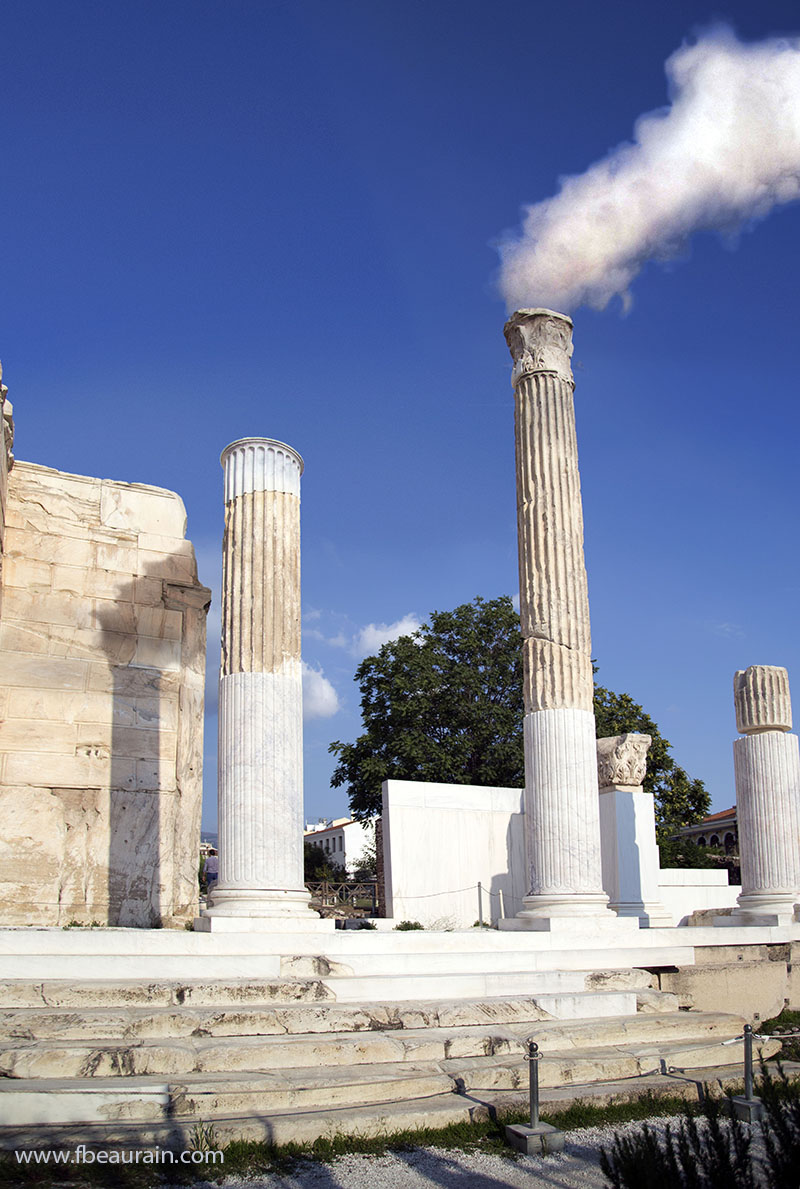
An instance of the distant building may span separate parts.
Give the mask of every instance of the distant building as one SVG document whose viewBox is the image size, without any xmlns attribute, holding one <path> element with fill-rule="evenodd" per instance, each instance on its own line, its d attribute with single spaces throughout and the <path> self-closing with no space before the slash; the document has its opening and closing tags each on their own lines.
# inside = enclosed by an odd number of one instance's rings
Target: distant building
<svg viewBox="0 0 800 1189">
<path fill-rule="evenodd" d="M 332 864 L 351 871 L 359 866 L 364 857 L 365 849 L 373 844 L 374 837 L 373 830 L 349 818 L 323 819 L 316 823 L 308 823 L 304 832 L 304 841 L 320 848 Z"/>
<path fill-rule="evenodd" d="M 738 830 L 736 806 L 729 809 L 708 815 L 693 825 L 684 827 L 679 831 L 677 836 L 689 839 L 699 846 L 708 846 L 721 847 L 727 854 L 738 853 Z"/>
</svg>

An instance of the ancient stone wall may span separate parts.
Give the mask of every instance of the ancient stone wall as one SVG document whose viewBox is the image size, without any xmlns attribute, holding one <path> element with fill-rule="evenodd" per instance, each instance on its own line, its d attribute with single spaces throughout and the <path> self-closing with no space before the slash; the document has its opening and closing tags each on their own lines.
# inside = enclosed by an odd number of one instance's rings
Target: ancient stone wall
<svg viewBox="0 0 800 1189">
<path fill-rule="evenodd" d="M 8 476 L 13 464 L 12 448 L 13 444 L 13 424 L 11 403 L 7 398 L 8 389 L 2 382 L 2 366 L 0 363 L 0 612 L 2 608 L 2 559 L 4 543 L 6 510 L 8 487 Z"/>
<path fill-rule="evenodd" d="M 8 477 L 0 633 L 0 923 L 52 925 L 76 922 L 146 927 L 183 924 L 197 912 L 197 875 L 201 804 L 205 619 L 211 593 L 198 582 L 193 547 L 185 538 L 186 513 L 179 496 L 159 488 L 65 474 L 49 468 L 17 461 Z"/>
</svg>

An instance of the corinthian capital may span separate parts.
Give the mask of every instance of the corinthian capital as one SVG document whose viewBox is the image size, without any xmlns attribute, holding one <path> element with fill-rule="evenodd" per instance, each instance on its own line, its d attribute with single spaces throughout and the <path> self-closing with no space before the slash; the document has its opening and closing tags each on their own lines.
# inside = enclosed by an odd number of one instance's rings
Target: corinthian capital
<svg viewBox="0 0 800 1189">
<path fill-rule="evenodd" d="M 504 329 L 506 340 L 513 359 L 512 384 L 514 388 L 522 377 L 539 372 L 554 373 L 570 384 L 574 384 L 570 361 L 573 351 L 572 336 L 573 322 L 568 316 L 545 309 L 527 309 L 516 311 L 506 323 Z"/>
<path fill-rule="evenodd" d="M 646 757 L 653 738 L 647 734 L 628 733 L 619 736 L 597 739 L 598 782 L 600 788 L 617 785 L 632 787 L 642 785 L 646 772 Z"/>
</svg>

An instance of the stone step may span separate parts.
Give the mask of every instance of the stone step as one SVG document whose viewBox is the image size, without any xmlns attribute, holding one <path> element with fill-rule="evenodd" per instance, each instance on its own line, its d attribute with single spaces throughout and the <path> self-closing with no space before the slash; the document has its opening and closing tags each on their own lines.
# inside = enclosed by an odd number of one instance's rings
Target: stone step
<svg viewBox="0 0 800 1189">
<path fill-rule="evenodd" d="M 692 938 L 676 937 L 677 930 L 637 930 L 631 940 L 616 938 L 603 948 L 599 938 L 590 933 L 561 938 L 543 932 L 521 933 L 478 930 L 452 933 L 410 932 L 335 931 L 322 937 L 313 933 L 194 933 L 171 930 L 75 929 L 5 930 L 0 930 L 0 953 L 5 977 L 12 980 L 89 982 L 100 977 L 105 981 L 208 982 L 279 979 L 281 974 L 302 977 L 354 974 L 361 977 L 439 974 L 464 975 L 509 971 L 510 975 L 538 972 L 605 972 L 610 968 L 684 966 L 693 964 L 697 930 L 685 930 Z"/>
<path fill-rule="evenodd" d="M 337 965 L 326 958 L 308 955 L 283 958 L 283 974 L 277 979 L 261 979 L 255 974 L 247 978 L 190 980 L 154 979 L 14 979 L 7 976 L 0 985 L 0 1007 L 100 1007 L 213 1005 L 228 1006 L 332 1000 L 351 981 L 334 973 Z M 533 970 L 527 972 L 529 993 L 594 990 L 628 990 L 643 991 L 656 985 L 656 978 L 646 970 Z M 520 993 L 502 989 L 490 997 L 495 998 Z M 464 999 L 487 998 L 483 994 L 475 996 L 464 995 Z M 358 1002 L 349 996 L 347 1002 Z"/>
<path fill-rule="evenodd" d="M 72 1041 L 87 1040 L 129 1044 L 140 1040 L 173 1039 L 196 1036 L 275 1036 L 339 1032 L 390 1031 L 407 1028 L 484 1026 L 489 1023 L 524 1024 L 551 1018 L 554 1013 L 547 1011 L 541 996 L 457 1002 L 453 1004 L 415 1002 L 390 1005 L 368 1004 L 307 1003 L 224 1007 L 184 1006 L 139 1006 L 102 1008 L 63 1006 L 0 1007 L 0 1041 Z M 649 990 L 636 992 L 638 1009 L 658 1014 L 678 1010 L 678 996 Z"/>
<path fill-rule="evenodd" d="M 211 1074 L 426 1061 L 524 1052 L 525 1037 L 536 1039 L 543 1052 L 617 1045 L 690 1044 L 697 1040 L 714 1042 L 736 1035 L 743 1021 L 725 1014 L 672 1012 L 660 1015 L 644 1013 L 627 1017 L 603 1017 L 566 1021 L 553 1020 L 453 1027 L 403 1027 L 355 1032 L 325 1032 L 288 1035 L 235 1035 L 140 1038 L 128 1043 L 98 1037 L 88 1040 L 9 1038 L 0 1045 L 0 1076 L 17 1079 L 131 1077 L 149 1075 L 182 1076 L 194 1073 Z"/>
<path fill-rule="evenodd" d="M 196 982 L 180 980 L 56 980 L 6 979 L 0 983 L 0 1009 L 45 1007 L 86 1008 L 146 1006 L 150 1008 L 199 1005 L 236 1007 L 249 1004 L 265 1005 L 270 1004 L 315 1003 L 333 1000 L 333 994 L 320 979 L 284 977 L 274 980 L 262 980 L 254 976 L 249 978 Z"/>
<path fill-rule="evenodd" d="M 59 1127 L 68 1129 L 67 1142 L 151 1144 L 188 1138 L 196 1121 L 212 1124 L 219 1140 L 262 1138 L 281 1143 L 340 1133 L 372 1134 L 409 1127 L 436 1126 L 467 1118 L 485 1117 L 491 1104 L 517 1107 L 527 1101 L 528 1065 L 520 1057 L 498 1056 L 348 1069 L 321 1068 L 286 1070 L 244 1075 L 188 1075 L 176 1081 L 153 1078 L 24 1081 L 0 1082 L 0 1146 L 19 1146 L 30 1132 L 36 1145 L 55 1140 Z M 606 1046 L 545 1054 L 540 1063 L 540 1084 L 544 1103 L 554 1093 L 564 1104 L 569 1086 L 581 1098 L 598 1092 L 598 1083 L 621 1078 L 614 1087 L 617 1097 L 640 1092 L 644 1084 L 650 1089 L 678 1092 L 688 1083 L 651 1075 L 673 1068 L 692 1072 L 707 1068 L 710 1056 L 715 1062 L 714 1077 L 741 1076 L 741 1047 L 728 1046 L 664 1044 L 631 1051 Z M 167 1123 L 173 1129 L 169 1138 L 162 1132 Z"/>
<path fill-rule="evenodd" d="M 517 995 L 555 998 L 563 990 L 561 997 L 565 1005 L 574 997 L 575 1014 L 580 1012 L 580 995 L 587 994 L 582 987 L 571 990 L 563 972 L 524 971 L 495 973 L 414 973 L 410 971 L 401 976 L 331 976 L 321 980 L 337 1001 L 342 1003 L 372 1000 L 383 1002 L 434 999 L 488 998 Z M 635 991 L 606 992 L 605 1006 L 592 1014 L 624 1014 L 635 1010 Z M 569 1014 L 574 1014 L 571 1007 L 564 1007 Z"/>
<path fill-rule="evenodd" d="M 286 954 L 281 957 L 280 974 L 293 977 L 355 976 L 360 977 L 374 976 L 404 978 L 410 975 L 488 975 L 507 975 L 524 974 L 542 980 L 558 977 L 562 990 L 583 990 L 585 981 L 590 972 L 611 975 L 612 971 L 594 971 L 591 965 L 560 967 L 551 961 L 541 964 L 531 952 L 470 950 L 454 951 L 445 949 L 440 952 L 410 953 L 403 952 L 373 953 L 368 951 L 338 954 L 334 957 L 305 954 L 294 955 Z M 653 977 L 646 970 L 620 969 L 616 972 L 626 988 L 653 985 Z"/>
</svg>

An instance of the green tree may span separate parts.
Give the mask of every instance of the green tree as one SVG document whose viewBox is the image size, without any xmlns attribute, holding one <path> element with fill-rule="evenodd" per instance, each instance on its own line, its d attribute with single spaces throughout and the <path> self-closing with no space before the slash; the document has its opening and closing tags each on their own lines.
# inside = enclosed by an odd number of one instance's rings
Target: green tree
<svg viewBox="0 0 800 1189">
<path fill-rule="evenodd" d="M 361 661 L 354 678 L 360 685 L 363 732 L 354 743 L 333 742 L 328 749 L 339 757 L 331 782 L 334 787 L 347 786 L 353 818 L 364 822 L 381 812 L 381 783 L 388 778 L 520 788 L 524 782 L 521 636 L 519 618 L 507 596 L 492 600 L 477 599 L 450 612 L 432 612 L 427 623 L 414 633 L 382 646 L 377 655 Z M 669 742 L 662 737 L 655 723 L 633 699 L 596 685 L 594 701 L 598 737 L 641 731 L 652 736 L 645 787 L 654 794 L 659 842 L 664 848 L 663 861 L 675 859 L 670 837 L 681 825 L 689 824 L 707 813 L 710 799 L 701 781 L 691 779 L 672 757 Z"/>
<path fill-rule="evenodd" d="M 361 705 L 364 733 L 353 743 L 333 742 L 329 750 L 340 757 L 331 782 L 335 788 L 347 784 L 352 817 L 365 822 L 381 811 L 381 784 L 386 778 L 515 787 L 523 784 L 521 636 L 518 617 L 508 596 L 488 601 L 478 598 L 449 612 L 433 612 L 420 630 L 382 646 L 377 655 L 363 660 L 354 675 L 361 688 Z"/>
<path fill-rule="evenodd" d="M 597 738 L 632 732 L 648 734 L 653 738 L 647 757 L 647 771 L 642 787 L 654 795 L 657 837 L 661 854 L 662 865 L 690 865 L 681 858 L 692 860 L 691 866 L 713 866 L 710 860 L 698 861 L 702 858 L 692 842 L 677 843 L 671 837 L 680 827 L 697 821 L 709 811 L 710 797 L 701 780 L 691 779 L 671 754 L 669 742 L 661 734 L 656 724 L 628 694 L 617 694 L 595 684 L 594 703 Z"/>
<path fill-rule="evenodd" d="M 334 869 L 321 847 L 305 841 L 304 846 L 304 881 L 309 882 L 316 882 L 326 880 L 337 882 L 344 879 L 346 873 L 340 868 Z"/>
</svg>

